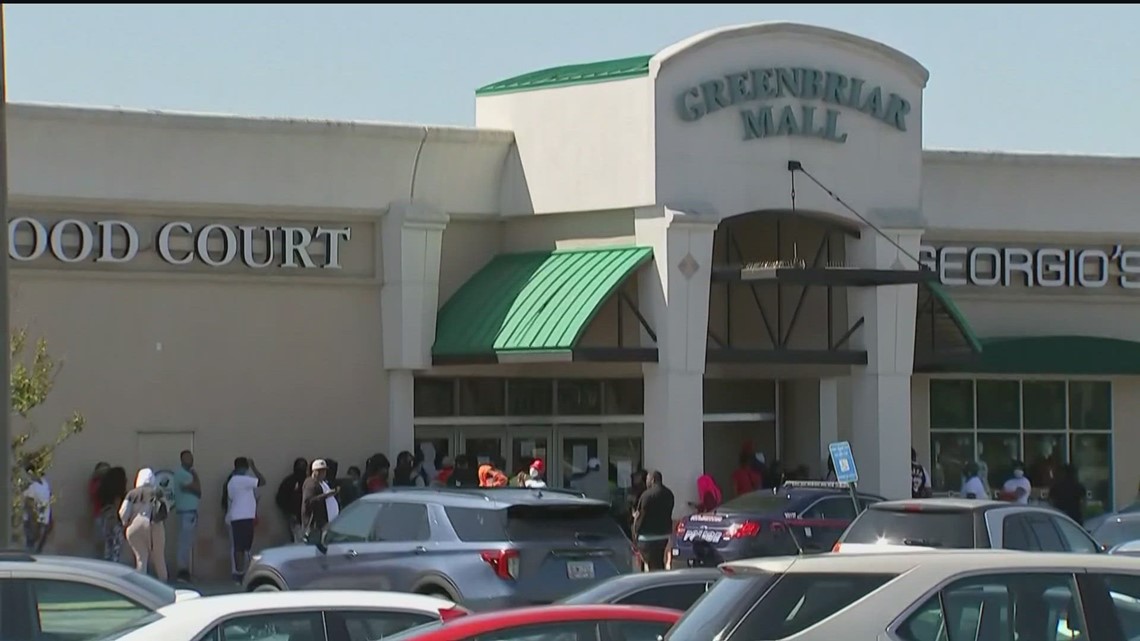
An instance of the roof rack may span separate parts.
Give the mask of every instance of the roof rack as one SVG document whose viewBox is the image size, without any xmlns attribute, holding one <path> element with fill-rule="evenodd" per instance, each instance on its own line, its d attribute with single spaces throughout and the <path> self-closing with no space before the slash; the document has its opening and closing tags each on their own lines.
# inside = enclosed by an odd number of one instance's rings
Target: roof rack
<svg viewBox="0 0 1140 641">
<path fill-rule="evenodd" d="M 799 488 L 822 489 L 828 489 L 847 490 L 849 486 L 844 483 L 836 481 L 791 480 L 783 482 L 781 488 Z"/>
<path fill-rule="evenodd" d="M 496 493 L 512 491 L 517 492 L 529 492 L 537 494 L 547 493 L 579 497 L 585 497 L 584 493 L 578 490 L 547 487 L 520 487 L 516 486 L 498 487 L 460 487 L 444 486 L 410 487 L 401 486 L 388 488 L 384 491 L 411 492 L 430 492 L 457 493 L 467 495 L 478 495 L 491 496 Z"/>
</svg>

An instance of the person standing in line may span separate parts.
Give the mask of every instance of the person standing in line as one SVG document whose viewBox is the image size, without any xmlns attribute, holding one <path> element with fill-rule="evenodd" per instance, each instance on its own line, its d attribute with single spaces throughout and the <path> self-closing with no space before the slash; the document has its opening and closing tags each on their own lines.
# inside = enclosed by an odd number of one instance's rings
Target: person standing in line
<svg viewBox="0 0 1140 641">
<path fill-rule="evenodd" d="M 925 468 L 917 460 L 917 454 L 916 450 L 912 448 L 911 453 L 911 480 L 912 498 L 927 498 L 932 496 L 932 489 L 930 483 L 930 478 Z"/>
<path fill-rule="evenodd" d="M 334 512 L 334 516 L 339 512 L 335 497 L 337 490 L 329 488 L 325 480 L 328 464 L 322 459 L 315 459 L 311 466 L 311 473 L 302 484 L 302 497 L 300 507 L 301 519 L 304 531 L 304 540 L 315 541 L 319 536 L 330 520 L 330 507 Z"/>
<path fill-rule="evenodd" d="M 173 475 L 174 507 L 178 518 L 179 532 L 176 558 L 177 566 L 177 578 L 182 581 L 191 582 L 191 576 L 193 553 L 195 547 L 198 521 L 198 511 L 201 494 L 201 486 L 199 478 L 194 468 L 194 458 L 191 450 L 183 450 L 180 454 L 180 466 Z"/>
<path fill-rule="evenodd" d="M 524 482 L 525 487 L 534 488 L 544 488 L 547 486 L 544 479 L 545 469 L 543 460 L 536 458 L 531 463 L 528 474 Z"/>
<path fill-rule="evenodd" d="M 125 534 L 122 520 L 117 513 L 128 492 L 128 479 L 125 469 L 121 467 L 112 467 L 102 476 L 99 488 L 99 501 L 103 508 L 100 520 L 101 525 L 102 545 L 102 559 L 120 564 L 122 556 L 122 549 L 125 542 Z"/>
<path fill-rule="evenodd" d="M 742 449 L 738 458 L 738 467 L 732 474 L 735 496 L 740 496 L 761 489 L 763 485 L 763 480 L 760 473 L 751 465 L 755 457 L 747 451 Z"/>
<path fill-rule="evenodd" d="M 227 484 L 229 503 L 227 515 L 233 542 L 234 580 L 240 583 L 249 562 L 254 536 L 254 524 L 257 513 L 257 490 L 265 484 L 265 479 L 258 470 L 253 460 L 246 457 L 237 457 L 234 461 L 234 472 Z"/>
<path fill-rule="evenodd" d="M 581 492 L 588 498 L 611 503 L 611 494 L 609 482 L 606 474 L 602 472 L 600 459 L 593 457 L 588 459 L 586 473 L 572 483 L 573 488 Z"/>
<path fill-rule="evenodd" d="M 1049 494 L 1048 499 L 1051 505 L 1071 518 L 1079 524 L 1084 523 L 1083 509 L 1087 494 L 1087 490 L 1080 482 L 1075 467 L 1070 464 L 1061 464 L 1057 469 L 1053 483 L 1049 487 Z"/>
<path fill-rule="evenodd" d="M 1032 486 L 1030 481 L 1025 475 L 1025 466 L 1023 462 L 1015 459 L 1012 463 L 1012 476 L 1004 482 L 1001 492 L 1001 498 L 1020 504 L 1027 504 L 1032 491 Z"/>
<path fill-rule="evenodd" d="M 303 456 L 294 460 L 291 474 L 284 478 L 277 490 L 275 500 L 277 506 L 285 520 L 293 543 L 303 543 L 303 532 L 300 509 L 302 494 L 302 486 L 308 474 L 308 462 Z"/>
<path fill-rule="evenodd" d="M 100 462 L 95 465 L 91 476 L 88 481 L 87 494 L 93 517 L 93 533 L 97 550 L 97 554 L 101 555 L 105 552 L 103 535 L 104 529 L 103 515 L 105 506 L 102 502 L 99 490 L 104 476 L 111 466 L 106 462 Z"/>
<path fill-rule="evenodd" d="M 118 511 L 118 515 L 125 528 L 126 540 L 135 556 L 136 561 L 135 565 L 137 572 L 146 573 L 149 566 L 153 565 L 155 577 L 164 582 L 168 579 L 165 555 L 165 531 L 164 522 L 167 516 L 167 507 L 156 484 L 155 473 L 149 468 L 141 468 L 137 474 L 134 488 L 127 493 Z"/>
<path fill-rule="evenodd" d="M 663 483 L 661 471 L 655 470 L 648 474 L 648 487 L 639 497 L 631 532 L 643 561 L 650 571 L 665 569 L 665 552 L 673 527 L 672 517 L 675 503 L 674 495 Z"/>
<path fill-rule="evenodd" d="M 461 453 L 455 457 L 455 466 L 453 471 L 446 480 L 445 485 L 449 487 L 479 487 L 479 482 L 478 471 L 471 466 L 472 461 L 470 456 L 465 453 Z"/>
<path fill-rule="evenodd" d="M 973 499 L 985 500 L 990 498 L 986 492 L 985 486 L 979 476 L 979 469 L 976 463 L 972 462 L 967 462 L 964 467 L 964 475 L 965 479 L 961 488 L 961 493 L 964 498 Z"/>
<path fill-rule="evenodd" d="M 51 510 L 52 494 L 50 485 L 46 479 L 38 473 L 34 465 L 28 463 L 25 468 L 28 486 L 23 493 L 24 514 L 23 519 L 26 550 L 37 554 L 42 553 L 45 544 L 52 527 L 52 515 Z"/>
</svg>

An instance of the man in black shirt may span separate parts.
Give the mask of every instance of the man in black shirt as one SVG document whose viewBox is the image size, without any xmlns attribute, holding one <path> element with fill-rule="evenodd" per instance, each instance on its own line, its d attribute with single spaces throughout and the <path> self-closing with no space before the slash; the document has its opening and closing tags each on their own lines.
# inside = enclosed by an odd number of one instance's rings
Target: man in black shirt
<svg viewBox="0 0 1140 641">
<path fill-rule="evenodd" d="M 675 501 L 673 493 L 663 484 L 661 471 L 654 470 L 648 474 L 648 488 L 639 496 L 631 530 L 632 537 L 643 560 L 650 570 L 663 570 L 665 566 L 665 552 L 673 527 L 672 515 Z"/>
<path fill-rule="evenodd" d="M 1049 489 L 1049 502 L 1057 509 L 1067 515 L 1079 524 L 1083 524 L 1083 505 L 1086 498 L 1086 488 L 1079 482 L 1075 468 L 1070 464 L 1062 464 L 1059 469 L 1059 473 Z"/>
<path fill-rule="evenodd" d="M 306 541 L 312 540 L 313 536 L 319 535 L 329 521 L 328 511 L 326 500 L 337 493 L 336 489 L 329 489 L 325 482 L 328 465 L 324 460 L 318 459 L 312 462 L 311 473 L 302 484 L 302 496 L 300 510 Z"/>
</svg>

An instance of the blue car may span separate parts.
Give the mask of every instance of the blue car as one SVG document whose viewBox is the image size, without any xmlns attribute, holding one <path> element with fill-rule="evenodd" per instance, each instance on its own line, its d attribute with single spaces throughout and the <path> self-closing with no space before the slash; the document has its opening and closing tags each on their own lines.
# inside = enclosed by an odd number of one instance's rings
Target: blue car
<svg viewBox="0 0 1140 641">
<path fill-rule="evenodd" d="M 846 484 L 816 481 L 789 481 L 779 488 L 755 491 L 730 500 L 711 512 L 695 514 L 681 519 L 672 538 L 670 564 L 672 568 L 695 567 L 712 567 L 724 562 L 749 558 L 828 552 L 850 523 L 866 506 L 885 500 L 880 496 L 857 492 L 854 502 Z"/>
</svg>

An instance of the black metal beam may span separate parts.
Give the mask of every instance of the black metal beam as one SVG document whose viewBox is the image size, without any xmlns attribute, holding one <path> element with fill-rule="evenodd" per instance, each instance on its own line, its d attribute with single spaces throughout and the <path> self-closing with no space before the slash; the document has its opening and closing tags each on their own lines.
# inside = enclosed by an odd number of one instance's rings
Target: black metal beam
<svg viewBox="0 0 1140 641">
<path fill-rule="evenodd" d="M 867 352 L 862 350 L 835 350 L 743 349 L 734 348 L 730 349 L 710 349 L 706 351 L 706 361 L 711 363 L 756 364 L 792 364 L 815 365 L 864 365 L 868 362 Z"/>
<path fill-rule="evenodd" d="M 931 283 L 937 276 L 926 270 L 906 270 L 829 267 L 798 267 L 746 268 L 743 264 L 713 267 L 710 279 L 715 282 L 746 282 L 752 284 L 766 284 L 771 283 L 782 284 L 815 285 L 839 287 L 866 287 Z"/>
<path fill-rule="evenodd" d="M 637 348 L 581 347 L 572 349 L 573 361 L 578 362 L 657 362 L 659 357 L 658 347 Z"/>
<path fill-rule="evenodd" d="M 635 315 L 639 322 L 653 341 L 657 343 L 657 335 L 628 295 L 623 291 L 619 290 L 618 294 L 621 301 L 624 301 Z"/>
<path fill-rule="evenodd" d="M 710 327 L 707 331 L 708 338 L 712 340 L 718 348 L 722 348 L 726 347 L 726 342 L 717 336 L 717 335 Z"/>
<path fill-rule="evenodd" d="M 804 283 L 801 287 L 801 292 L 789 323 L 787 330 L 781 338 L 780 347 L 786 347 L 795 328 L 809 289 L 811 285 Z M 826 246 L 827 239 L 827 235 L 824 234 L 812 260 L 812 268 L 818 268 Z"/>
<path fill-rule="evenodd" d="M 839 350 L 846 343 L 854 333 L 856 331 L 864 325 L 865 319 L 864 317 L 860 317 L 840 338 L 840 339 L 828 347 L 832 351 Z"/>
</svg>

